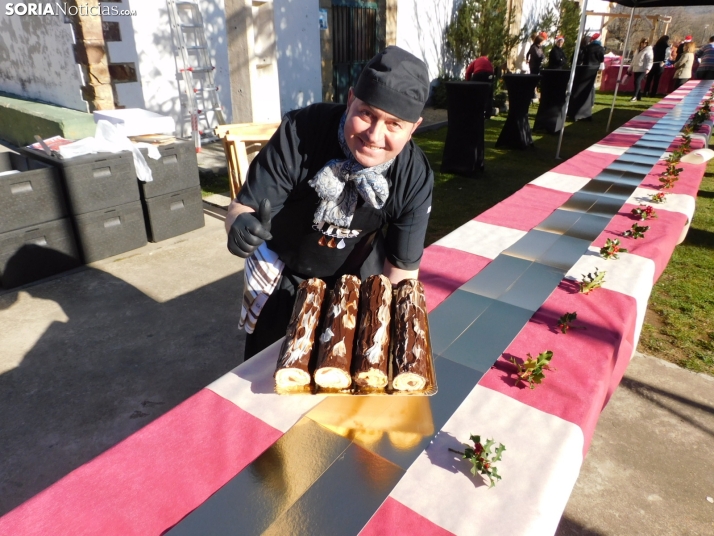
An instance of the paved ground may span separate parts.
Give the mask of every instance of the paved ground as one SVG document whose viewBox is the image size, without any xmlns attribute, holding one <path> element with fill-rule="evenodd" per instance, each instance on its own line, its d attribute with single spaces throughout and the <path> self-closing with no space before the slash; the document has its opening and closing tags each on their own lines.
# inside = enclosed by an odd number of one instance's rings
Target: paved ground
<svg viewBox="0 0 714 536">
<path fill-rule="evenodd" d="M 592 444 L 558 530 L 557 536 L 617 536 L 692 535 L 702 536 L 714 534 L 714 378 L 684 370 L 657 358 L 636 354 L 631 363 L 622 382 L 601 415 Z"/>
</svg>

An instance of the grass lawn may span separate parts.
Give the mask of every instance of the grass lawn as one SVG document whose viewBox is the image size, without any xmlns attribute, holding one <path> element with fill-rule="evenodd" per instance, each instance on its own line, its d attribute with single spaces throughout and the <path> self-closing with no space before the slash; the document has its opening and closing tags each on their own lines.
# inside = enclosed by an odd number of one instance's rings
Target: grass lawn
<svg viewBox="0 0 714 536">
<path fill-rule="evenodd" d="M 714 160 L 711 160 L 699 193 L 695 217 L 685 243 L 677 247 L 667 268 L 653 290 L 639 348 L 643 352 L 652 354 L 692 370 L 714 374 L 714 284 L 714 202 Z M 517 191 L 530 181 L 604 137 L 612 95 L 597 95 L 592 122 L 567 123 L 561 154 L 562 160 L 554 160 L 558 136 L 534 133 L 535 149 L 521 151 L 496 149 L 494 145 L 505 121 L 505 117 L 493 118 L 486 123 L 486 170 L 475 178 L 466 178 L 439 172 L 447 128 L 414 136 L 416 141 L 426 154 L 435 172 L 434 202 L 426 242 L 430 244 Z M 660 99 L 644 99 L 640 102 L 631 103 L 628 96 L 618 97 L 612 124 L 613 130 L 652 105 Z M 537 108 L 533 105 L 530 111 L 532 124 Z"/>
<path fill-rule="evenodd" d="M 639 348 L 642 352 L 649 353 L 668 360 L 688 369 L 714 375 L 714 274 L 714 160 L 710 160 L 696 202 L 696 210 L 691 227 L 684 242 L 676 248 L 670 262 L 654 288 L 650 300 Z"/>
<path fill-rule="evenodd" d="M 227 174 L 218 175 L 216 174 L 209 174 L 200 176 L 202 196 L 204 198 L 214 194 L 224 194 L 229 191 L 230 188 Z"/>
</svg>

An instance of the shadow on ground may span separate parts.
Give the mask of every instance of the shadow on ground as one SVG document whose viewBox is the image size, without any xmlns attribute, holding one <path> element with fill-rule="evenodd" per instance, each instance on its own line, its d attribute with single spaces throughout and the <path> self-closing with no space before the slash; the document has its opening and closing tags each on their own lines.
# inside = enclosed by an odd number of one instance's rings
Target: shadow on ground
<svg viewBox="0 0 714 536">
<path fill-rule="evenodd" d="M 21 314 L 31 315 L 39 307 L 51 307 L 58 312 L 37 341 L 14 368 L 0 360 L 6 371 L 0 375 L 0 483 L 0 515 L 4 514 L 155 419 L 234 367 L 242 360 L 243 338 L 237 331 L 239 297 L 242 291 L 242 271 L 161 303 L 124 281 L 103 271 L 88 267 L 75 273 L 13 291 L 0 294 L 0 314 L 4 312 L 17 330 L 22 330 Z"/>
</svg>

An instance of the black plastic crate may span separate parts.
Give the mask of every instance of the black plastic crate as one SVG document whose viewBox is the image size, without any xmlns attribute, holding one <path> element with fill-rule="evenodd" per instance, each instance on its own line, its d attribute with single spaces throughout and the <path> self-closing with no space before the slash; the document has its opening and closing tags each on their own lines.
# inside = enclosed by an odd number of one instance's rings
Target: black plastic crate
<svg viewBox="0 0 714 536">
<path fill-rule="evenodd" d="M 152 242 L 157 242 L 186 233 L 205 226 L 200 185 L 180 191 L 147 199 L 143 201 L 146 213 L 147 231 Z"/>
<path fill-rule="evenodd" d="M 80 248 L 84 262 L 89 263 L 141 247 L 147 243 L 147 238 L 141 202 L 137 201 L 122 205 L 75 216 L 76 230 Z"/>
<path fill-rule="evenodd" d="M 139 182 L 143 198 L 147 199 L 188 189 L 200 185 L 195 144 L 191 141 L 177 139 L 174 143 L 158 147 L 162 159 L 156 160 L 149 158 L 147 149 L 140 149 L 152 172 L 153 182 Z"/>
<path fill-rule="evenodd" d="M 76 267 L 81 264 L 77 247 L 69 218 L 47 222 L 0 234 L 0 282 L 4 288 L 11 288 L 38 280 Z"/>
<path fill-rule="evenodd" d="M 38 224 L 57 220 L 66 217 L 68 213 L 58 173 L 55 168 L 39 161 L 24 156 L 9 152 L 1 152 L 0 157 L 0 233 L 6 232 Z M 17 173 L 3 174 L 9 171 L 18 171 Z"/>
<path fill-rule="evenodd" d="M 67 196 L 67 201 L 71 214 L 80 215 L 140 200 L 132 152 L 124 151 L 117 153 L 101 153 L 79 156 L 68 159 L 48 155 L 42 151 L 24 147 L 19 150 L 26 155 L 56 167 L 62 176 Z"/>
</svg>

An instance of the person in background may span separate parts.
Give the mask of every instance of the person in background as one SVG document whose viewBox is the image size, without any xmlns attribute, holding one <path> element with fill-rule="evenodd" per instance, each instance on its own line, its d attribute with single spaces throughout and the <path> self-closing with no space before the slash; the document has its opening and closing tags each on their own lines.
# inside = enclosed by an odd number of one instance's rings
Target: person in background
<svg viewBox="0 0 714 536">
<path fill-rule="evenodd" d="M 667 52 L 669 48 L 669 36 L 663 34 L 655 44 L 653 47 L 653 65 L 646 78 L 644 90 L 644 94 L 649 94 L 650 97 L 655 97 L 657 93 L 659 83 L 663 70 L 665 61 L 667 57 Z"/>
<path fill-rule="evenodd" d="M 471 81 L 474 75 L 481 75 L 481 73 L 486 73 L 486 75 L 493 75 L 494 71 L 493 66 L 487 56 L 481 56 L 470 63 L 467 68 L 465 74 L 465 81 Z M 478 79 L 480 76 L 477 76 Z"/>
<path fill-rule="evenodd" d="M 599 40 L 601 33 L 594 33 L 592 36 L 590 41 L 584 49 L 583 52 L 583 60 L 582 65 L 599 66 L 604 62 L 605 50 L 600 40 Z"/>
<path fill-rule="evenodd" d="M 686 82 L 691 79 L 694 60 L 694 53 L 696 49 L 694 42 L 690 41 L 685 46 L 682 53 L 678 58 L 674 65 L 675 69 L 674 78 L 674 89 L 676 89 Z"/>
<path fill-rule="evenodd" d="M 669 53 L 666 59 L 666 65 L 673 65 L 679 57 L 678 50 L 680 43 L 675 41 L 668 49 Z"/>
<path fill-rule="evenodd" d="M 585 49 L 591 41 L 591 36 L 583 35 L 580 44 L 577 60 L 577 65 L 583 65 L 585 56 Z"/>
<path fill-rule="evenodd" d="M 630 101 L 637 101 L 641 100 L 641 85 L 644 78 L 651 69 L 653 62 L 653 52 L 651 47 L 647 38 L 642 38 L 638 46 L 638 50 L 633 57 L 632 61 L 628 69 L 628 73 L 634 75 L 634 83 L 635 93 Z"/>
<path fill-rule="evenodd" d="M 696 73 L 697 75 L 697 79 L 704 80 L 714 80 L 714 36 L 711 36 L 708 43 L 701 47 L 694 55 L 699 59 L 700 63 Z"/>
<path fill-rule="evenodd" d="M 548 69 L 558 69 L 565 68 L 567 61 L 566 56 L 563 50 L 564 38 L 562 35 L 556 37 L 555 43 L 551 50 L 549 54 L 549 58 Z"/>
<path fill-rule="evenodd" d="M 526 58 L 530 70 L 530 74 L 539 74 L 541 66 L 545 56 L 542 47 L 543 42 L 547 39 L 547 34 L 544 32 L 540 32 L 535 38 L 533 43 L 527 53 Z"/>
<path fill-rule="evenodd" d="M 484 82 L 491 83 L 491 92 L 485 107 L 485 116 L 488 120 L 493 114 L 493 94 L 494 68 L 487 56 L 481 56 L 470 63 L 465 72 L 465 81 Z"/>
<path fill-rule="evenodd" d="M 687 44 L 691 43 L 693 39 L 691 35 L 687 35 L 682 42 L 678 45 L 676 50 L 677 50 L 676 58 L 679 59 L 684 53 L 684 49 Z"/>
</svg>

